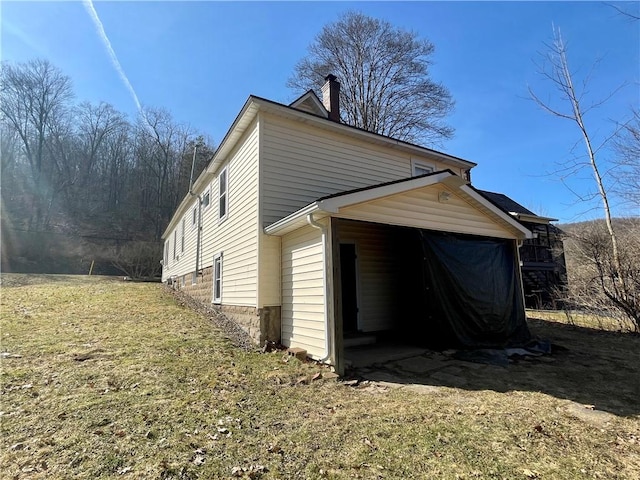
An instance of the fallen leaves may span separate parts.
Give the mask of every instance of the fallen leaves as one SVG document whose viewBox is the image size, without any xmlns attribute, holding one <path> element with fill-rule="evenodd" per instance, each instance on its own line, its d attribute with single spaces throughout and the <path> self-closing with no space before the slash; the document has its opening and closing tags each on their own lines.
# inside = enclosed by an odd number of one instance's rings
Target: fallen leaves
<svg viewBox="0 0 640 480">
<path fill-rule="evenodd" d="M 18 354 L 14 354 L 9 352 L 1 352 L 0 354 L 0 358 L 5 359 L 18 358 L 22 358 L 22 355 Z"/>
<path fill-rule="evenodd" d="M 231 473 L 233 477 L 239 477 L 248 476 L 248 478 L 253 480 L 261 477 L 264 473 L 268 472 L 268 468 L 262 465 L 256 464 L 258 465 L 252 465 L 248 467 L 241 467 L 237 466 L 232 468 Z"/>
</svg>

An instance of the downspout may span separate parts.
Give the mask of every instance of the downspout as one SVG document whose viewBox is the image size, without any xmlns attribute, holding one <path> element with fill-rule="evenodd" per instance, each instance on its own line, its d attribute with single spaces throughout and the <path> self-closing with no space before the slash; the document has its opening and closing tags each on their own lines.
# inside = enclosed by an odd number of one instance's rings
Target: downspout
<svg viewBox="0 0 640 480">
<path fill-rule="evenodd" d="M 198 198 L 197 228 L 196 251 L 195 268 L 194 274 L 196 275 L 196 282 L 199 269 L 201 234 L 201 210 L 202 200 L 199 194 L 195 194 L 193 191 L 193 174 L 195 166 L 195 162 L 197 149 L 197 142 L 194 146 L 194 150 L 193 154 L 191 171 L 190 175 L 189 194 Z"/>
<path fill-rule="evenodd" d="M 324 362 L 329 360 L 331 355 L 329 337 L 330 336 L 329 313 L 330 292 L 328 280 L 329 280 L 329 276 L 327 272 L 326 259 L 326 248 L 327 236 L 328 231 L 327 227 L 316 221 L 313 217 L 313 213 L 309 213 L 306 218 L 308 225 L 321 231 L 322 235 L 322 251 L 324 267 L 323 271 L 324 293 L 324 310 L 325 332 L 325 356 L 317 361 Z"/>
</svg>

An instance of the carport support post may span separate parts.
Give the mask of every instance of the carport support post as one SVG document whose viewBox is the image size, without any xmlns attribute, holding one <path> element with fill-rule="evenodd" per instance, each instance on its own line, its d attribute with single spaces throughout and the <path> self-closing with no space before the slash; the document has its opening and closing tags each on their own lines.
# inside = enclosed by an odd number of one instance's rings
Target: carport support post
<svg viewBox="0 0 640 480">
<path fill-rule="evenodd" d="M 323 269 L 324 296 L 325 338 L 325 356 L 318 361 L 333 363 L 334 367 L 338 370 L 336 366 L 337 362 L 335 344 L 335 325 L 333 308 L 335 295 L 333 285 L 333 266 L 332 257 L 334 248 L 333 247 L 332 219 L 330 216 L 326 226 L 321 222 L 316 221 L 313 216 L 313 212 L 307 215 L 307 221 L 308 225 L 321 231 L 322 241 Z"/>
<path fill-rule="evenodd" d="M 520 247 L 524 244 L 523 240 L 514 240 L 514 244 L 515 246 L 514 250 L 516 265 L 516 272 L 520 287 L 520 291 L 523 309 L 525 310 L 525 323 L 526 321 L 526 305 L 525 301 L 524 288 L 522 274 L 522 266 L 520 254 Z"/>
<path fill-rule="evenodd" d="M 342 289 L 341 282 L 339 250 L 339 232 L 337 220 L 331 216 L 330 231 L 330 237 L 329 260 L 331 263 L 330 276 L 331 274 L 330 283 L 333 287 L 332 292 L 333 301 L 326 308 L 331 308 L 330 313 L 331 324 L 333 332 L 332 352 L 335 363 L 334 367 L 337 374 L 343 376 L 345 372 L 344 357 L 344 334 L 341 301 L 341 293 Z"/>
</svg>

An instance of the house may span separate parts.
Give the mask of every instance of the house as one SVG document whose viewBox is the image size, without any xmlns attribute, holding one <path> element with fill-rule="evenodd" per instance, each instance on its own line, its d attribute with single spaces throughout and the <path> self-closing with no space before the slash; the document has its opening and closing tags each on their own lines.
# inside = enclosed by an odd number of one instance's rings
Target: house
<svg viewBox="0 0 640 480">
<path fill-rule="evenodd" d="M 369 332 L 395 332 L 404 341 L 490 345 L 528 337 L 524 311 L 518 246 L 534 236 L 527 227 L 470 184 L 470 170 L 477 164 L 447 154 L 348 126 L 339 122 L 339 82 L 328 75 L 321 101 L 311 90 L 288 106 L 250 95 L 208 165 L 178 207 L 164 234 L 163 280 L 205 302 L 211 302 L 242 326 L 258 344 L 268 340 L 304 349 L 311 358 L 333 364 L 339 372 L 344 368 L 345 339 Z"/>
<path fill-rule="evenodd" d="M 565 291 L 567 287 L 567 276 L 563 242 L 563 232 L 551 223 L 558 219 L 537 215 L 504 194 L 485 191 L 480 192 L 495 204 L 518 220 L 533 233 L 533 237 L 525 240 L 519 250 L 525 301 L 525 305 L 530 308 L 557 308 L 556 301 L 559 292 Z"/>
</svg>

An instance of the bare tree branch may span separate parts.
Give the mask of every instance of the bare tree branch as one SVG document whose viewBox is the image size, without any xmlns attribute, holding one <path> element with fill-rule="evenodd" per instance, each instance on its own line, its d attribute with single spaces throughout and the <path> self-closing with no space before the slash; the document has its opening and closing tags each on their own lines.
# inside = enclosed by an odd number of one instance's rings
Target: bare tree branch
<svg viewBox="0 0 640 480">
<path fill-rule="evenodd" d="M 551 80 L 560 100 L 571 109 L 571 114 L 563 113 L 541 101 L 537 95 L 530 90 L 532 98 L 541 108 L 555 116 L 572 122 L 578 129 L 583 140 L 592 174 L 603 209 L 607 235 L 606 243 L 608 247 L 604 249 L 591 249 L 592 259 L 597 269 L 600 290 L 609 301 L 612 306 L 624 312 L 636 325 L 640 325 L 640 300 L 634 279 L 627 274 L 629 267 L 625 262 L 626 256 L 621 250 L 613 223 L 608 190 L 603 180 L 600 160 L 596 155 L 602 144 L 598 148 L 594 148 L 591 136 L 586 126 L 584 118 L 585 114 L 596 106 L 601 105 L 606 99 L 596 103 L 586 110 L 583 107 L 582 101 L 587 90 L 584 81 L 582 93 L 577 92 L 569 65 L 566 45 L 558 29 L 554 29 L 554 36 L 545 56 L 545 64 L 546 68 L 543 72 L 543 77 Z M 609 255 L 610 260 L 605 264 L 600 261 L 604 254 Z M 580 198 L 587 198 L 573 191 Z M 606 143 L 613 135 L 605 139 Z"/>
<path fill-rule="evenodd" d="M 431 57 L 434 50 L 433 44 L 420 38 L 414 33 L 395 28 L 387 22 L 368 17 L 362 14 L 350 12 L 342 16 L 335 22 L 325 26 L 308 49 L 308 55 L 298 62 L 287 85 L 301 93 L 310 90 L 318 91 L 326 75 L 331 73 L 337 76 L 341 83 L 341 114 L 345 123 L 370 131 L 407 141 L 435 144 L 453 135 L 453 129 L 444 122 L 444 118 L 451 112 L 454 103 L 448 90 L 430 78 Z"/>
</svg>

